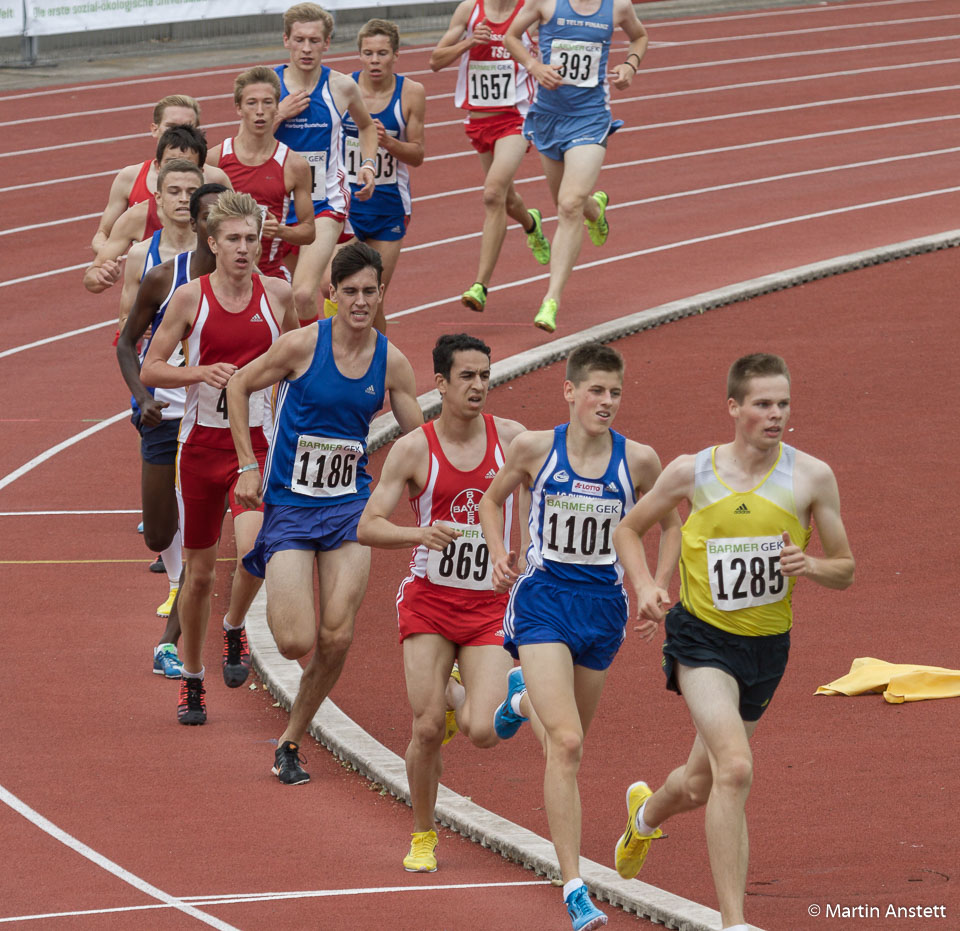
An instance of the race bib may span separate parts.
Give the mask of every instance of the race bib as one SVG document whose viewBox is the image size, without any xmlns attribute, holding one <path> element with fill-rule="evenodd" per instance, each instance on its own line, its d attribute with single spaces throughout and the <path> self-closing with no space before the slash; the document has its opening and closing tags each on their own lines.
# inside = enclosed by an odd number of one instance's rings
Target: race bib
<svg viewBox="0 0 960 931">
<path fill-rule="evenodd" d="M 560 65 L 559 74 L 563 84 L 579 87 L 596 87 L 599 82 L 599 71 L 602 49 L 602 44 L 578 40 L 554 40 L 551 44 L 550 65 Z"/>
<path fill-rule="evenodd" d="M 199 389 L 197 422 L 199 426 L 223 429 L 230 429 L 230 424 L 227 405 L 226 388 L 218 389 L 204 383 L 199 383 Z M 261 390 L 250 395 L 249 402 L 249 424 L 250 428 L 263 426 L 264 417 L 264 394 Z"/>
<path fill-rule="evenodd" d="M 516 105 L 516 80 L 514 62 L 508 61 L 470 61 L 468 68 L 468 105 L 475 107 L 491 107 L 512 106 Z"/>
<path fill-rule="evenodd" d="M 720 611 L 732 611 L 750 607 L 772 604 L 781 601 L 787 594 L 786 581 L 780 572 L 779 558 L 783 543 L 781 536 L 764 537 L 742 537 L 710 539 L 705 543 L 713 605 Z"/>
<path fill-rule="evenodd" d="M 479 525 L 454 523 L 452 526 L 461 532 L 461 536 L 450 542 L 443 551 L 428 550 L 427 565 L 427 579 L 437 585 L 473 590 L 492 590 L 492 565 L 490 561 L 488 548 Z"/>
<path fill-rule="evenodd" d="M 296 493 L 319 498 L 356 494 L 357 464 L 363 453 L 363 444 L 352 440 L 300 435 L 297 442 L 290 488 Z"/>
<path fill-rule="evenodd" d="M 359 137 L 344 135 L 344 157 L 347 176 L 349 183 L 359 184 L 358 175 L 362 161 Z M 381 147 L 377 150 L 375 170 L 375 185 L 392 184 L 396 183 L 397 161 L 394 156 Z"/>
<path fill-rule="evenodd" d="M 557 562 L 590 565 L 612 565 L 616 560 L 616 553 L 613 546 L 612 535 L 622 516 L 622 502 L 618 500 L 566 495 L 547 495 L 544 500 L 544 517 L 542 547 L 543 558 Z"/>
<path fill-rule="evenodd" d="M 327 198 L 326 177 L 327 151 L 305 152 L 299 153 L 307 160 L 311 173 L 312 200 L 323 200 Z"/>
</svg>

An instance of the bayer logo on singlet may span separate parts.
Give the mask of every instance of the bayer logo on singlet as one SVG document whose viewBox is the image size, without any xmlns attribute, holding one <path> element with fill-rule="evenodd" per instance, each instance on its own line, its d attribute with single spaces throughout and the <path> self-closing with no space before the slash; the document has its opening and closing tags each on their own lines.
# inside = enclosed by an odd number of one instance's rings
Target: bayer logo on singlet
<svg viewBox="0 0 960 931">
<path fill-rule="evenodd" d="M 484 492 L 478 489 L 471 488 L 460 492 L 453 501 L 450 508 L 451 518 L 455 523 L 470 524 L 479 524 L 478 507 Z"/>
</svg>

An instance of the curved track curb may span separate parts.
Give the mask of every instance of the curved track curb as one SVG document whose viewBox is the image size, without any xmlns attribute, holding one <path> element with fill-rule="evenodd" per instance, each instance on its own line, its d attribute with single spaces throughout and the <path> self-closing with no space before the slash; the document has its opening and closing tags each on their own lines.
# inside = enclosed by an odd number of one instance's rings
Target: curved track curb
<svg viewBox="0 0 960 931">
<path fill-rule="evenodd" d="M 803 266 L 707 292 L 613 320 L 510 357 L 492 365 L 491 386 L 502 384 L 563 358 L 580 345 L 593 340 L 607 342 L 660 325 L 826 277 L 898 259 L 960 245 L 960 229 Z M 441 823 L 539 873 L 556 879 L 560 872 L 551 842 L 482 808 L 441 784 L 435 812 Z M 596 897 L 678 931 L 709 931 L 720 926 L 718 912 L 636 880 L 623 881 L 613 870 L 581 857 L 582 876 Z M 311 722 L 310 733 L 339 758 L 401 800 L 409 802 L 404 760 L 372 737 L 327 699 Z M 285 659 L 278 652 L 266 622 L 266 596 L 262 589 L 247 616 L 248 637 L 255 668 L 270 691 L 287 710 L 297 694 L 301 669 L 297 662 Z M 400 435 L 393 414 L 383 414 L 374 421 L 369 438 L 369 451 L 373 451 Z M 428 420 L 439 412 L 440 396 L 434 389 L 418 398 Z"/>
</svg>

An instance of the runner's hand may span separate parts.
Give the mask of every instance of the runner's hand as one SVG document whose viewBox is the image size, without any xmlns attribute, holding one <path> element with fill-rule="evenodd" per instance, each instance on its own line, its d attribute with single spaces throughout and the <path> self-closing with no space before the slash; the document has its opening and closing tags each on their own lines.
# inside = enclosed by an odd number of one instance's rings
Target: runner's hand
<svg viewBox="0 0 960 931">
<path fill-rule="evenodd" d="M 636 72 L 630 65 L 624 63 L 617 66 L 612 73 L 609 74 L 609 78 L 614 87 L 619 90 L 627 89 L 631 83 Z"/>
<path fill-rule="evenodd" d="M 232 363 L 218 362 L 211 365 L 198 366 L 198 371 L 202 382 L 212 387 L 220 389 L 225 388 L 231 376 L 237 371 L 238 367 Z"/>
<path fill-rule="evenodd" d="M 280 121 L 287 120 L 294 116 L 298 115 L 306 109 L 309 104 L 310 98 L 310 93 L 304 90 L 300 90 L 288 95 L 279 103 L 278 110 L 278 116 Z"/>
<path fill-rule="evenodd" d="M 162 410 L 169 406 L 168 402 L 157 401 L 154 397 L 150 397 L 147 401 L 140 405 L 141 417 L 141 425 L 148 427 L 154 427 L 159 426 L 162 421 Z"/>
<path fill-rule="evenodd" d="M 121 278 L 121 267 L 120 263 L 114 260 L 106 260 L 100 265 L 94 267 L 94 274 L 96 283 L 104 289 L 111 287 Z"/>
<path fill-rule="evenodd" d="M 541 62 L 535 62 L 528 70 L 541 87 L 550 90 L 558 88 L 562 83 L 562 79 L 559 74 L 560 65 L 552 64 L 545 64 Z"/>
<path fill-rule="evenodd" d="M 421 528 L 421 543 L 429 549 L 438 551 L 442 551 L 454 540 L 461 536 L 461 532 L 451 525 L 438 522 L 426 528 Z"/>
<path fill-rule="evenodd" d="M 806 574 L 807 568 L 806 556 L 801 548 L 792 543 L 788 532 L 783 532 L 782 537 L 784 545 L 780 553 L 780 573 L 786 577 L 798 577 Z"/>
<path fill-rule="evenodd" d="M 656 585 L 637 591 L 638 603 L 638 619 L 646 619 L 656 624 L 663 620 L 669 601 L 669 593 Z"/>
<path fill-rule="evenodd" d="M 364 186 L 353 194 L 358 200 L 363 201 L 367 200 L 373 195 L 375 188 L 375 174 L 373 168 L 368 164 L 360 168 L 357 175 L 358 183 L 362 183 Z"/>
<path fill-rule="evenodd" d="M 391 138 L 384 125 L 379 119 L 375 118 L 374 117 L 373 122 L 377 130 L 378 147 L 386 148 L 387 144 L 387 140 Z"/>
<path fill-rule="evenodd" d="M 471 47 L 483 44 L 488 44 L 491 42 L 493 35 L 491 28 L 485 17 L 475 25 L 470 41 Z"/>
<path fill-rule="evenodd" d="M 280 228 L 280 224 L 278 220 L 273 214 L 268 212 L 265 217 L 261 226 L 261 237 L 265 239 L 272 239 L 277 238 Z"/>
<path fill-rule="evenodd" d="M 259 469 L 251 470 L 239 474 L 235 489 L 235 498 L 240 506 L 252 510 L 259 508 L 262 502 L 262 484 Z"/>
<path fill-rule="evenodd" d="M 511 551 L 494 564 L 492 576 L 492 582 L 495 593 L 501 594 L 507 591 L 520 576 L 518 569 L 518 557 L 516 551 Z"/>
</svg>

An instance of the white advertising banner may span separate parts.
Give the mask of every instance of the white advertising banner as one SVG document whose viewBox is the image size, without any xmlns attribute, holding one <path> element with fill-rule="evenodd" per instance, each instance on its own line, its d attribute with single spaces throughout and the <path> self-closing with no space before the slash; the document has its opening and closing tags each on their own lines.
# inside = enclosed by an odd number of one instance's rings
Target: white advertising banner
<svg viewBox="0 0 960 931">
<path fill-rule="evenodd" d="M 0 0 L 0 37 L 6 37 L 22 35 L 24 30 L 23 4 L 22 0 Z"/>
<path fill-rule="evenodd" d="M 26 34 L 32 36 L 54 35 L 168 23 L 218 19 L 265 14 L 277 14 L 279 32 L 279 16 L 296 1 L 280 2 L 273 0 L 26 0 Z M 4 11 L 9 4 L 10 19 L 0 12 L 0 35 L 14 35 L 23 32 L 21 0 L 0 0 L 0 11 Z M 389 5 L 371 0 L 329 0 L 321 5 L 334 13 L 339 9 L 373 8 Z M 423 0 L 390 0 L 389 6 L 406 5 L 423 2 Z M 16 18 L 16 27 L 10 24 Z"/>
</svg>

